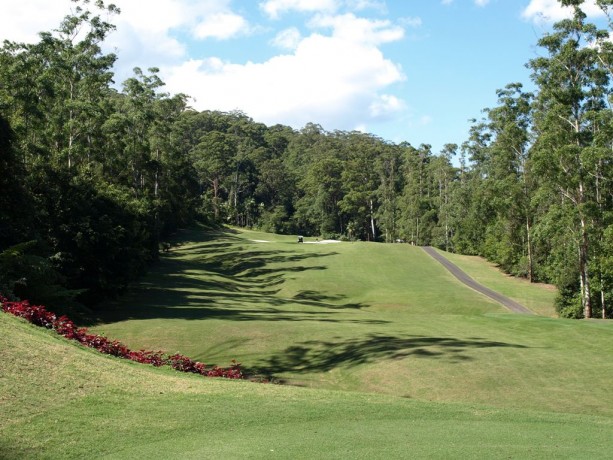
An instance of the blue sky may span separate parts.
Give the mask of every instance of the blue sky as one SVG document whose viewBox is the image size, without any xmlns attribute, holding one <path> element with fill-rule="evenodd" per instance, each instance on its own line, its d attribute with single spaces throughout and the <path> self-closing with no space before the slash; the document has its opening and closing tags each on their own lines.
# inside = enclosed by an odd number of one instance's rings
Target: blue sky
<svg viewBox="0 0 613 460">
<path fill-rule="evenodd" d="M 565 14 L 556 0 L 114 0 L 123 13 L 111 20 L 119 27 L 108 40 L 107 50 L 116 52 L 119 58 L 115 70 L 118 84 L 130 75 L 133 67 L 159 67 L 168 92 L 182 92 L 194 97 L 190 105 L 199 110 L 241 110 L 255 120 L 269 125 L 280 123 L 299 129 L 309 122 L 321 124 L 325 130 L 363 130 L 392 142 L 429 143 L 436 154 L 445 143 L 461 143 L 467 139 L 470 118 L 480 118 L 482 109 L 496 105 L 496 89 L 518 80 L 530 88 L 530 76 L 525 64 L 541 52 L 536 46 L 537 39 Z M 0 39 L 35 41 L 37 31 L 53 29 L 74 5 L 68 0 L 4 0 L 0 20 Z M 594 18 L 599 13 L 588 0 L 585 11 Z"/>
</svg>

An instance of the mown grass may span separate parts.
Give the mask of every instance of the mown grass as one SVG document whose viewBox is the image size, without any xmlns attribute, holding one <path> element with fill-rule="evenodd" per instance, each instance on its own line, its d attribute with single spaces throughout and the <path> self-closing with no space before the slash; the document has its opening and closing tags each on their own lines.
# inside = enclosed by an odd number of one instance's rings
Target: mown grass
<svg viewBox="0 0 613 460">
<path fill-rule="evenodd" d="M 0 458 L 14 459 L 29 458 L 317 458 L 610 458 L 613 418 L 606 416 L 557 414 L 465 404 L 443 404 L 372 394 L 320 390 L 203 378 L 145 366 L 98 354 L 9 315 L 0 314 Z"/>
<path fill-rule="evenodd" d="M 557 291 L 555 286 L 539 283 L 531 283 L 525 279 L 513 277 L 502 272 L 493 264 L 480 257 L 455 254 L 439 250 L 439 252 L 477 281 L 482 284 L 513 299 L 527 307 L 539 315 L 553 317 L 557 316 L 553 306 Z"/>
<path fill-rule="evenodd" d="M 179 352 L 210 364 L 226 365 L 235 357 L 253 374 L 271 375 L 290 384 L 314 388 L 379 393 L 419 400 L 484 404 L 492 407 L 590 414 L 613 415 L 613 393 L 609 390 L 613 374 L 613 354 L 601 352 L 610 348 L 613 331 L 611 322 L 584 322 L 514 314 L 461 284 L 421 249 L 407 245 L 386 245 L 369 243 L 297 244 L 294 238 L 248 231 L 236 231 L 214 234 L 192 230 L 132 292 L 113 304 L 105 305 L 107 312 L 92 329 L 125 342 L 132 348 L 162 349 L 169 352 Z M 526 298 L 550 295 L 548 287 L 531 286 Z"/>
</svg>

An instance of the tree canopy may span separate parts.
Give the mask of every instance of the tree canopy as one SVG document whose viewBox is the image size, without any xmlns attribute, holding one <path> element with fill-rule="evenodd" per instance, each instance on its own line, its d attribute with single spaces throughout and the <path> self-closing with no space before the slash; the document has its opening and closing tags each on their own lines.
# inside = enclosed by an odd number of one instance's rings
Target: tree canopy
<svg viewBox="0 0 613 460">
<path fill-rule="evenodd" d="M 189 96 L 166 94 L 156 68 L 135 71 L 119 88 L 113 85 L 114 54 L 103 54 L 101 45 L 115 26 L 106 19 L 121 11 L 100 1 L 81 0 L 54 32 L 42 32 L 37 44 L 3 42 L 0 58 L 0 291 L 38 301 L 66 303 L 71 297 L 89 305 L 102 297 L 115 295 L 157 258 L 160 245 L 176 230 L 199 220 L 210 225 L 231 224 L 276 232 L 371 241 L 432 245 L 450 251 L 484 256 L 509 273 L 536 281 L 555 283 L 559 287 L 558 312 L 569 317 L 611 316 L 613 285 L 613 117 L 611 101 L 613 66 L 612 23 L 605 31 L 588 22 L 580 0 L 559 0 L 574 12 L 537 41 L 543 53 L 528 63 L 536 91 L 526 92 L 521 83 L 511 83 L 497 92 L 498 102 L 475 121 L 463 145 L 447 144 L 437 153 L 428 145 L 395 144 L 363 132 L 328 131 L 311 122 L 299 131 L 283 125 L 265 126 L 241 112 L 196 111 L 189 106 Z M 613 1 L 599 0 L 598 4 L 610 19 Z"/>
</svg>

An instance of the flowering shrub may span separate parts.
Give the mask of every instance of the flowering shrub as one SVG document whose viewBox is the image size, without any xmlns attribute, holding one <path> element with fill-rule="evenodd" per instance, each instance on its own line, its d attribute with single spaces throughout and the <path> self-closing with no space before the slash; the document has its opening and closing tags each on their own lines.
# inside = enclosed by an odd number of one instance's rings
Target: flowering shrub
<svg viewBox="0 0 613 460">
<path fill-rule="evenodd" d="M 180 354 L 175 354 L 168 357 L 168 363 L 173 369 L 184 372 L 196 373 L 196 366 L 195 368 L 196 363 L 189 358 Z"/>
<path fill-rule="evenodd" d="M 117 340 L 111 340 L 103 336 L 89 333 L 86 327 L 78 327 L 66 315 L 58 317 L 55 313 L 47 311 L 45 307 L 32 305 L 27 301 L 10 301 L 0 294 L 0 309 L 15 316 L 23 318 L 33 324 L 53 330 L 68 339 L 77 341 L 90 348 L 94 348 L 102 353 L 157 367 L 167 365 L 178 371 L 198 374 L 208 377 L 221 377 L 231 379 L 244 379 L 240 364 L 233 360 L 231 367 L 223 368 L 216 366 L 209 368 L 203 363 L 198 362 L 180 354 L 167 355 L 160 351 L 149 351 L 145 350 L 133 351 Z"/>
<path fill-rule="evenodd" d="M 156 351 L 158 352 L 143 350 L 138 351 L 129 351 L 128 355 L 128 359 L 141 363 L 146 364 L 150 364 L 156 367 L 162 366 L 166 364 L 166 360 L 162 351 Z"/>
</svg>

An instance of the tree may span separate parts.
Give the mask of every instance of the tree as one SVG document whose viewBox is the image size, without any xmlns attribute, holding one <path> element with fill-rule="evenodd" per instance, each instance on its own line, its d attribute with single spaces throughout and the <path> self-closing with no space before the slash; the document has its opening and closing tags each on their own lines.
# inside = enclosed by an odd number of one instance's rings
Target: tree
<svg viewBox="0 0 613 460">
<path fill-rule="evenodd" d="M 530 169 L 529 150 L 531 143 L 531 108 L 532 94 L 523 92 L 521 83 L 513 83 L 498 91 L 498 106 L 486 111 L 488 118 L 487 127 L 491 134 L 492 141 L 481 160 L 481 166 L 485 174 L 484 186 L 491 189 L 492 204 L 495 215 L 494 221 L 488 227 L 485 254 L 492 260 L 498 263 L 508 272 L 526 276 L 532 282 L 534 278 L 534 267 L 532 226 L 535 216 L 531 205 L 534 192 L 534 185 Z"/>
<path fill-rule="evenodd" d="M 458 147 L 456 144 L 446 144 L 439 155 L 434 157 L 429 165 L 432 178 L 435 183 L 436 191 L 433 197 L 433 205 L 437 211 L 437 224 L 433 231 L 433 237 L 432 244 L 449 252 L 452 248 L 452 239 L 453 229 L 451 223 L 452 201 L 452 192 L 453 184 L 456 179 L 456 170 L 452 165 L 451 160 L 456 155 Z"/>
<path fill-rule="evenodd" d="M 345 216 L 345 221 L 354 223 L 355 227 L 364 239 L 376 241 L 378 236 L 375 218 L 378 210 L 377 196 L 380 185 L 380 179 L 377 169 L 377 163 L 381 153 L 382 144 L 381 140 L 367 134 L 352 132 L 341 136 L 346 151 L 342 179 L 343 197 L 339 202 L 340 209 Z"/>
<path fill-rule="evenodd" d="M 112 79 L 111 69 L 116 59 L 114 54 L 102 54 L 100 44 L 116 26 L 101 19 L 101 15 L 94 15 L 88 8 L 90 0 L 81 0 L 76 8 L 74 14 L 66 16 L 54 34 L 47 32 L 41 33 L 41 42 L 31 48 L 32 52 L 46 64 L 40 78 L 49 92 L 43 111 L 45 115 L 46 136 L 50 142 L 48 147 L 58 162 L 63 162 L 69 170 L 75 166 L 88 165 L 93 159 L 93 146 L 100 135 L 100 130 L 106 114 L 101 110 L 101 102 L 105 97 Z M 97 1 L 94 6 L 106 14 L 114 14 L 119 12 L 115 5 L 104 6 L 103 1 Z"/>
<path fill-rule="evenodd" d="M 579 8 L 581 1 L 564 0 L 563 4 L 574 8 L 573 17 L 554 24 L 554 31 L 539 40 L 539 45 L 548 52 L 548 56 L 532 60 L 529 65 L 533 72 L 533 79 L 539 88 L 535 110 L 535 129 L 537 136 L 533 151 L 534 169 L 559 196 L 560 205 L 571 213 L 573 224 L 569 230 L 573 235 L 577 250 L 581 306 L 585 318 L 592 317 L 592 280 L 590 270 L 590 260 L 593 254 L 594 232 L 599 232 L 594 223 L 600 220 L 595 193 L 594 177 L 598 174 L 590 157 L 597 145 L 597 134 L 602 131 L 609 79 L 608 74 L 599 66 L 598 53 L 594 46 L 588 46 L 603 38 L 604 33 L 591 24 L 585 22 L 586 15 Z"/>
<path fill-rule="evenodd" d="M 14 133 L 9 124 L 0 114 L 0 171 L 3 171 L 0 175 L 0 251 L 21 241 L 35 237 L 32 231 L 32 215 L 34 210 L 25 186 L 26 172 L 22 162 L 18 160 L 13 144 L 15 140 Z"/>
<path fill-rule="evenodd" d="M 435 210 L 432 201 L 432 184 L 429 172 L 429 165 L 432 159 L 431 146 L 427 144 L 423 144 L 417 149 L 409 145 L 404 145 L 403 172 L 403 178 L 404 186 L 401 201 L 401 226 L 404 239 L 416 245 L 431 245 L 431 233 L 437 219 Z"/>
<path fill-rule="evenodd" d="M 401 170 L 402 166 L 401 153 L 401 149 L 394 145 L 382 143 L 382 150 L 377 159 L 376 164 L 376 169 L 379 176 L 379 187 L 377 191 L 377 197 L 380 204 L 377 214 L 378 221 L 385 234 L 385 242 L 390 243 L 396 241 L 399 234 L 400 200 L 399 200 L 402 190 L 402 175 Z"/>
<path fill-rule="evenodd" d="M 33 44 L 5 43 L 0 52 L 0 164 L 3 173 L 0 179 L 0 251 L 10 271 L 9 285 L 22 278 L 31 280 L 30 284 L 17 283 L 21 293 L 32 294 L 32 282 L 53 288 L 58 280 L 73 293 L 82 292 L 80 299 L 94 302 L 103 296 L 111 296 L 136 277 L 157 254 L 159 234 L 168 229 L 169 220 L 187 223 L 194 212 L 193 171 L 180 142 L 175 142 L 176 126 L 185 107 L 185 96 L 169 98 L 157 91 L 163 84 L 153 68 L 149 76 L 137 69 L 136 76 L 125 83 L 123 94 L 111 88 L 114 55 L 101 53 L 101 43 L 115 26 L 101 19 L 102 15 L 117 13 L 117 9 L 100 1 L 81 0 L 72 14 L 65 17 L 56 31 L 40 33 L 40 41 Z"/>
<path fill-rule="evenodd" d="M 223 180 L 230 174 L 232 162 L 236 154 L 237 148 L 234 137 L 225 133 L 217 131 L 212 131 L 203 135 L 197 145 L 192 149 L 191 154 L 193 160 L 193 164 L 197 172 L 201 185 L 210 184 L 212 195 L 211 200 L 213 213 L 217 220 L 220 216 L 221 194 L 223 184 Z"/>
</svg>

